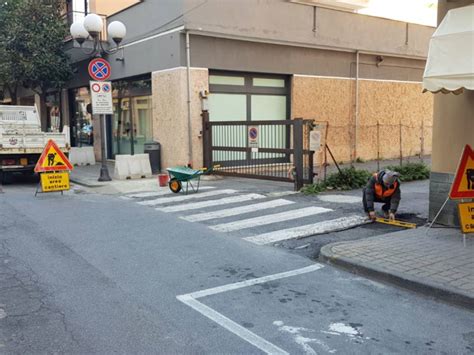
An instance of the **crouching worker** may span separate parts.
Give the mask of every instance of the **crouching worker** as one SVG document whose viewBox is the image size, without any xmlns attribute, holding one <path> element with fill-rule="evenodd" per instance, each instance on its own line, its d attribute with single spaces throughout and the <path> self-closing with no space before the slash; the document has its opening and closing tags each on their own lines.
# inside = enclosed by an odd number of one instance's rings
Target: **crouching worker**
<svg viewBox="0 0 474 355">
<path fill-rule="evenodd" d="M 371 177 L 363 191 L 363 204 L 365 212 L 368 213 L 370 219 L 375 220 L 376 216 L 374 208 L 374 202 L 383 203 L 382 209 L 384 213 L 384 217 L 394 221 L 395 215 L 398 208 L 401 196 L 399 177 L 401 175 L 397 172 L 388 170 L 382 170 Z"/>
</svg>

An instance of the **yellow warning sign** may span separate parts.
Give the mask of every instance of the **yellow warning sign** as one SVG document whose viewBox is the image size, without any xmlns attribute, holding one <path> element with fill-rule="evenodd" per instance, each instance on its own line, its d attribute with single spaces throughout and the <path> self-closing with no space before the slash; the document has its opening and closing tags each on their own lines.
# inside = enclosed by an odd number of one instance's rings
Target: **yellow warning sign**
<svg viewBox="0 0 474 355">
<path fill-rule="evenodd" d="M 44 173 L 40 174 L 41 176 L 41 182 L 42 192 L 47 192 L 60 191 L 69 190 L 70 186 L 69 179 L 69 172 L 59 172 L 57 173 Z"/>
<path fill-rule="evenodd" d="M 35 167 L 35 172 L 58 171 L 69 170 L 73 170 L 72 165 L 64 154 L 59 148 L 53 140 L 49 140 L 38 161 Z"/>
<path fill-rule="evenodd" d="M 474 233 L 474 205 L 473 201 L 468 203 L 459 203 L 458 205 L 459 217 L 460 221 L 461 229 L 463 233 Z"/>
<path fill-rule="evenodd" d="M 474 153 L 472 149 L 469 145 L 466 145 L 463 152 L 450 193 L 450 198 L 453 199 L 474 198 Z"/>
</svg>

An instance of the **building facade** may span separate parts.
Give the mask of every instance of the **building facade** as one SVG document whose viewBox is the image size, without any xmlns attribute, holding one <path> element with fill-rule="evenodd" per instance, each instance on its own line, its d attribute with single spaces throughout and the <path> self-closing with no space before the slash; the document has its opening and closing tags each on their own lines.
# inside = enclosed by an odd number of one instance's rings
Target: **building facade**
<svg viewBox="0 0 474 355">
<path fill-rule="evenodd" d="M 474 145 L 474 135 L 472 134 L 474 127 L 474 90 L 465 90 L 460 95 L 438 93 L 433 95 L 434 99 L 433 138 L 432 170 L 430 182 L 430 199 L 429 216 L 432 221 L 447 199 L 461 155 L 463 149 L 466 144 Z M 459 225 L 457 205 L 456 201 L 450 200 L 441 212 L 437 221 L 449 225 Z M 438 5 L 438 24 L 442 21 L 447 12 L 452 9 L 474 4 L 474 0 L 463 0 L 455 1 L 439 0 Z"/>
<path fill-rule="evenodd" d="M 102 10 L 107 12 L 106 21 L 121 20 L 127 27 L 127 34 L 119 52 L 105 57 L 111 62 L 115 113 L 107 118 L 106 140 L 108 158 L 113 159 L 116 154 L 143 152 L 143 142 L 155 140 L 161 143 L 163 167 L 188 164 L 202 166 L 202 95 L 208 92 L 210 120 L 285 120 L 300 117 L 328 123 L 328 142 L 338 162 L 359 159 L 391 158 L 431 153 L 432 94 L 422 94 L 421 82 L 430 38 L 435 28 L 357 14 L 350 11 L 363 3 L 347 1 L 349 7 L 336 9 L 322 5 L 317 1 L 261 0 L 223 1 L 219 0 L 145 0 L 126 4 L 119 12 L 107 11 L 104 0 Z M 88 113 L 89 96 L 87 66 L 89 60 L 72 40 L 66 44 L 76 66 L 76 75 L 60 95 L 62 123 L 70 125 L 73 146 L 94 144 L 99 156 L 98 120 Z"/>
</svg>

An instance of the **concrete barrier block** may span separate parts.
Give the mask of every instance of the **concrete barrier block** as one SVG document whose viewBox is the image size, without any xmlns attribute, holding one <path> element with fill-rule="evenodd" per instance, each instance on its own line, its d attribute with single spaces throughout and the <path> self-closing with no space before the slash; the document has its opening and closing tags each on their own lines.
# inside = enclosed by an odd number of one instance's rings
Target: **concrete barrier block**
<svg viewBox="0 0 474 355">
<path fill-rule="evenodd" d="M 79 148 L 75 147 L 72 147 L 69 152 L 69 156 L 68 157 L 71 164 L 75 166 L 80 165 L 79 154 Z"/>
<path fill-rule="evenodd" d="M 137 154 L 135 155 L 116 155 L 115 162 L 114 177 L 117 179 L 136 179 L 148 177 L 152 176 L 151 166 L 149 160 L 149 154 Z"/>
<path fill-rule="evenodd" d="M 131 155 L 117 155 L 116 154 L 115 159 L 114 178 L 120 180 L 130 179 L 131 177 L 130 166 Z"/>
<path fill-rule="evenodd" d="M 129 164 L 129 170 L 130 172 L 131 178 L 141 178 L 142 176 L 142 172 L 140 160 L 138 159 L 136 155 L 133 156 L 132 155 L 128 162 Z"/>
<path fill-rule="evenodd" d="M 85 154 L 84 159 L 85 157 L 85 164 L 90 165 L 95 165 L 96 163 L 94 151 L 94 149 L 91 145 L 91 147 L 83 147 L 82 149 L 84 150 Z"/>
<path fill-rule="evenodd" d="M 69 159 L 71 163 L 72 164 L 76 166 L 89 165 L 93 165 L 96 163 L 94 155 L 93 147 L 72 147 L 69 152 Z"/>
<path fill-rule="evenodd" d="M 140 162 L 141 166 L 142 177 L 151 177 L 152 175 L 152 171 L 148 153 L 144 154 L 139 154 L 135 155 Z"/>
<path fill-rule="evenodd" d="M 86 165 L 86 154 L 84 149 L 79 147 L 78 154 L 79 165 Z"/>
</svg>

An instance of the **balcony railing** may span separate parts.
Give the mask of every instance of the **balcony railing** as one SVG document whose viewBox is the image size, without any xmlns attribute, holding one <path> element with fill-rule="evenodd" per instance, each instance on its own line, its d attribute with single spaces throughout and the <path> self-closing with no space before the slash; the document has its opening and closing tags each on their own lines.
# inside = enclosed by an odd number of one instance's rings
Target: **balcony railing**
<svg viewBox="0 0 474 355">
<path fill-rule="evenodd" d="M 78 21 L 83 21 L 86 15 L 86 13 L 77 11 L 72 11 L 65 13 L 63 16 L 64 21 L 65 21 L 68 28 L 75 22 Z M 100 35 L 100 40 L 103 41 L 107 41 L 108 36 L 107 35 L 107 16 L 98 14 L 102 20 L 103 26 L 102 31 Z M 73 39 L 68 30 L 68 33 L 64 41 L 68 41 Z"/>
</svg>

